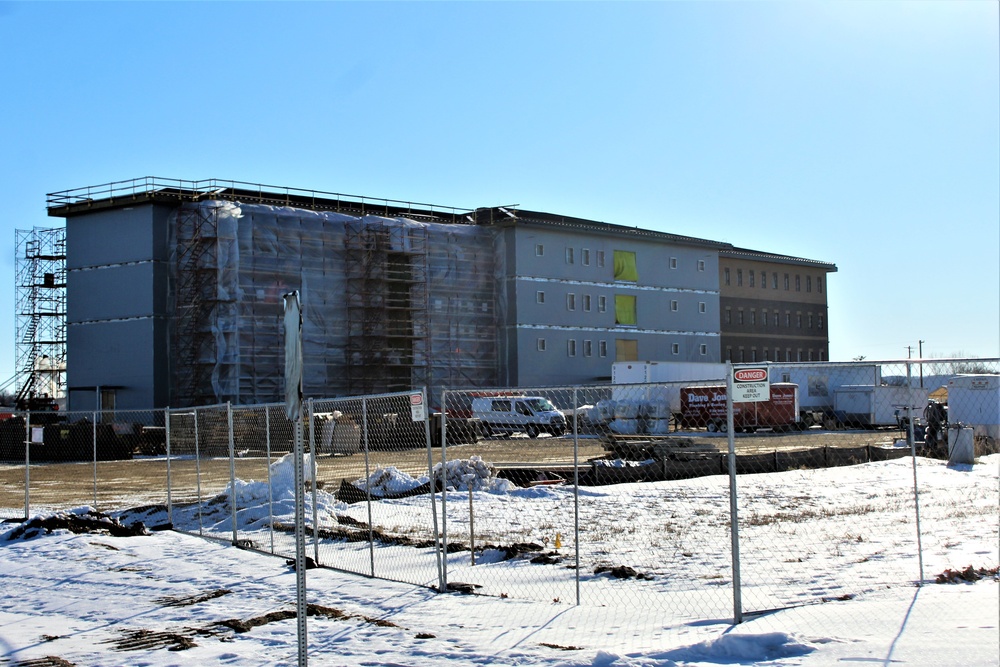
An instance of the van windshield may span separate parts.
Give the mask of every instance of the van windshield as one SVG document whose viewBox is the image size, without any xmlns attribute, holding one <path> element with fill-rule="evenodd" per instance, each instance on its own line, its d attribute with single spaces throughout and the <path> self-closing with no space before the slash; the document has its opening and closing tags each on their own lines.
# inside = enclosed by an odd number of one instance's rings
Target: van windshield
<svg viewBox="0 0 1000 667">
<path fill-rule="evenodd" d="M 525 402 L 534 412 L 553 411 L 557 411 L 555 407 L 549 400 L 542 398 L 533 398 L 531 399 L 526 399 Z"/>
</svg>

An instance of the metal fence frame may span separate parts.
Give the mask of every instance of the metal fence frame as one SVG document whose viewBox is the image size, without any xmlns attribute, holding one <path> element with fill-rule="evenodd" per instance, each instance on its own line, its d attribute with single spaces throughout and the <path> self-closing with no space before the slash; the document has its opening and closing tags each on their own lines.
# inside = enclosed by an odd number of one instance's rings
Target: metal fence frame
<svg viewBox="0 0 1000 667">
<path fill-rule="evenodd" d="M 465 460 L 456 445 L 478 425 L 469 415 L 453 414 L 451 398 L 469 398 L 470 390 L 441 389 L 441 417 L 406 411 L 418 402 L 426 407 L 426 390 L 307 401 L 308 497 L 311 556 L 317 565 L 341 571 L 415 584 L 446 592 L 463 582 L 452 581 L 455 571 L 471 572 L 486 545 L 477 536 L 474 490 L 448 489 L 448 463 Z M 281 530 L 272 472 L 288 447 L 288 421 L 280 404 L 233 407 L 229 404 L 128 413 L 71 413 L 58 436 L 81 452 L 81 439 L 89 448 L 92 478 L 88 493 L 96 509 L 122 510 L 101 482 L 106 448 L 136 441 L 133 446 L 155 452 L 140 462 L 165 484 L 162 489 L 150 489 L 152 501 L 162 497 L 168 525 L 183 532 L 282 557 L 295 556 Z M 565 483 L 572 506 L 565 519 L 568 528 L 555 530 L 555 543 L 572 540 L 570 595 L 576 605 L 584 604 L 588 582 L 581 581 L 585 566 L 591 567 L 581 526 L 589 507 L 580 494 L 585 469 L 581 461 L 581 440 L 592 437 L 579 409 L 590 398 L 611 396 L 623 387 L 611 385 L 475 390 L 476 397 L 532 394 L 565 397 L 572 407 L 564 436 L 533 439 L 537 450 L 557 441 L 570 455 Z M 427 475 L 425 523 L 413 529 L 420 534 L 405 547 L 420 554 L 422 575 L 411 580 L 377 561 L 393 543 L 380 525 L 392 498 L 372 492 L 372 475 L 406 459 L 409 473 Z M 726 450 L 720 454 L 728 484 L 728 507 L 714 513 L 716 525 L 728 524 L 733 623 L 768 610 L 745 600 L 747 554 L 742 554 L 741 527 L 755 525 L 740 515 L 743 474 L 751 463 L 765 460 L 767 453 L 748 463 L 737 455 L 732 384 L 734 364 L 728 364 Z M 904 577 L 906 585 L 926 583 L 921 521 L 920 486 L 917 474 L 917 419 L 909 407 L 901 434 L 913 466 L 912 500 L 917 570 Z M 24 413 L 24 478 L 24 519 L 32 514 L 32 474 L 40 475 L 46 468 L 31 453 L 49 439 L 49 426 L 40 424 L 38 415 Z M 239 498 L 252 476 L 262 472 L 268 516 L 255 519 L 267 530 L 241 531 Z M 874 363 L 899 366 L 910 383 L 918 365 L 922 384 L 926 364 L 977 364 L 996 373 L 1000 368 L 997 359 L 843 363 L 802 363 L 801 368 L 858 369 Z M 326 440 L 322 419 L 344 419 L 332 428 L 335 435 L 342 422 L 356 440 L 356 449 L 347 457 L 333 450 L 342 444 Z M 350 477 L 365 481 L 359 492 L 365 505 L 354 515 L 340 507 L 330 509 Z M 322 490 L 321 474 L 342 476 L 342 489 L 332 493 Z M 468 544 L 458 544 L 454 525 L 468 525 Z M 197 529 L 176 528 L 183 512 L 193 512 L 186 525 L 197 525 Z M 158 433 L 163 430 L 163 454 L 157 454 Z M 467 569 L 457 555 L 459 546 L 470 562 Z M 774 470 L 780 470 L 778 451 L 773 452 Z M 647 395 L 657 384 L 639 386 Z M 593 481 L 600 482 L 595 465 Z M 82 437 L 89 428 L 90 442 Z"/>
</svg>

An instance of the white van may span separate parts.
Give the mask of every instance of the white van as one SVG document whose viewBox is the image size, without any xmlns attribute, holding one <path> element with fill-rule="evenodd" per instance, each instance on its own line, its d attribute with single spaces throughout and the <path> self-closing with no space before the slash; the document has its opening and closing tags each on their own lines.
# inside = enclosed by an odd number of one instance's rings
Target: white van
<svg viewBox="0 0 1000 667">
<path fill-rule="evenodd" d="M 565 416 L 546 398 L 535 396 L 502 396 L 474 398 L 472 402 L 473 418 L 480 420 L 484 437 L 489 437 L 495 434 L 511 434 L 517 432 L 523 432 L 534 439 L 541 433 L 549 433 L 555 436 L 561 436 L 566 430 Z"/>
</svg>

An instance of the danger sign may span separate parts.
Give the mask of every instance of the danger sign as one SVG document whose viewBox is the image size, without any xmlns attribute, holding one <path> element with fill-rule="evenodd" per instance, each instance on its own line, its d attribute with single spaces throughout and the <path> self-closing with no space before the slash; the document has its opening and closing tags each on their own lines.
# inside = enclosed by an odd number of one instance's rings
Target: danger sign
<svg viewBox="0 0 1000 667">
<path fill-rule="evenodd" d="M 422 394 L 410 394 L 411 420 L 415 422 L 426 420 L 426 411 L 423 402 Z"/>
<path fill-rule="evenodd" d="M 734 369 L 733 378 L 733 402 L 761 402 L 769 400 L 770 392 L 768 372 L 767 368 L 753 367 L 755 368 L 746 368 Z"/>
</svg>

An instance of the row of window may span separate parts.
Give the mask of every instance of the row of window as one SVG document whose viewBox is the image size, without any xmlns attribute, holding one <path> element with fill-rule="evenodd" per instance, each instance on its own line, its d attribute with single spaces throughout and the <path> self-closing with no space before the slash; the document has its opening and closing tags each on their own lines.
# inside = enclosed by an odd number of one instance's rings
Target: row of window
<svg viewBox="0 0 1000 667">
<path fill-rule="evenodd" d="M 615 280 L 629 282 L 638 282 L 638 276 L 635 251 L 613 250 L 613 264 Z M 591 249 L 586 248 L 565 247 L 565 260 L 567 264 L 574 264 L 578 262 L 584 266 L 590 266 L 592 259 Z M 606 266 L 606 256 L 604 250 L 595 250 L 592 256 L 597 267 L 602 268 Z M 668 257 L 668 265 L 670 269 L 678 269 L 681 261 L 676 257 Z M 545 253 L 544 244 L 535 244 L 535 256 L 542 257 Z M 706 265 L 705 260 L 698 259 L 696 263 L 697 271 L 705 271 Z"/>
<path fill-rule="evenodd" d="M 637 361 L 637 340 L 616 339 L 616 361 Z M 567 356 L 572 357 L 578 356 L 578 349 L 582 350 L 582 356 L 591 357 L 594 353 L 594 341 L 587 339 L 580 341 L 570 338 L 567 342 Z M 597 340 L 597 353 L 599 357 L 608 357 L 608 344 L 606 340 Z M 547 342 L 545 338 L 539 337 L 536 344 L 538 352 L 547 352 Z M 681 353 L 680 343 L 672 343 L 671 348 L 671 355 L 677 355 Z M 708 344 L 699 344 L 699 354 L 703 356 L 708 355 Z"/>
<path fill-rule="evenodd" d="M 775 271 L 770 272 L 763 270 L 757 272 L 751 268 L 746 271 L 748 287 L 755 287 L 759 281 L 760 288 L 766 289 L 770 278 L 771 289 L 779 290 L 779 278 L 785 291 L 789 291 L 791 287 L 791 277 L 789 273 L 780 274 Z M 732 284 L 732 273 L 730 267 L 724 267 L 723 272 L 724 285 L 728 286 Z M 736 268 L 736 286 L 740 287 L 744 286 L 744 272 L 743 268 Z M 802 291 L 802 278 L 801 274 L 794 274 L 794 291 Z M 813 276 L 805 275 L 805 292 L 813 292 Z M 823 277 L 816 277 L 815 282 L 817 293 L 823 293 Z"/>
<path fill-rule="evenodd" d="M 616 324 L 631 325 L 637 325 L 636 308 L 636 297 L 632 295 L 614 295 L 615 302 Z M 579 305 L 584 312 L 590 312 L 592 308 L 592 294 L 582 294 L 579 299 Z M 578 299 L 576 293 L 566 293 L 566 307 L 568 311 L 576 311 L 578 306 Z M 597 301 L 597 311 L 602 313 L 607 311 L 607 296 L 598 294 Z M 537 304 L 544 304 L 546 297 L 544 291 L 536 291 L 536 300 Z M 673 312 L 679 312 L 679 300 L 671 300 L 669 308 Z M 703 314 L 707 312 L 707 302 L 699 302 L 698 311 Z"/>
<path fill-rule="evenodd" d="M 780 310 L 774 310 L 770 318 L 768 309 L 761 309 L 760 326 L 765 328 L 769 326 L 780 329 L 782 320 Z M 814 328 L 814 323 L 819 330 L 824 328 L 824 319 L 823 314 L 815 314 L 815 320 L 813 313 L 806 313 L 806 328 Z M 743 325 L 747 323 L 744 308 L 738 308 L 736 312 L 736 325 Z M 758 326 L 757 310 L 752 307 L 749 311 L 749 326 Z M 733 324 L 733 315 L 731 307 L 726 307 L 724 313 L 724 324 Z M 791 328 L 793 320 L 791 311 L 784 311 L 784 328 Z M 797 310 L 794 321 L 796 328 L 803 328 L 803 313 Z"/>
<path fill-rule="evenodd" d="M 784 353 L 784 358 L 782 358 L 782 348 L 774 347 L 773 352 L 767 347 L 762 348 L 762 357 L 758 358 L 758 351 L 756 347 L 751 347 L 749 351 L 742 347 L 737 348 L 735 358 L 733 347 L 726 346 L 726 360 L 734 362 L 749 362 L 768 361 L 783 362 L 823 361 L 824 354 L 822 350 L 796 348 L 794 357 L 792 348 L 785 348 Z"/>
</svg>

